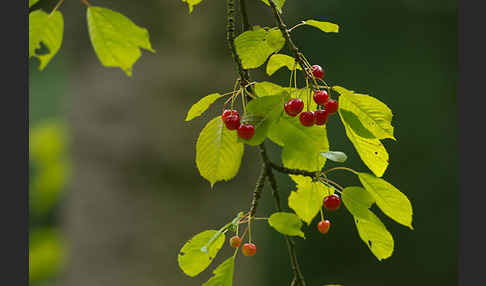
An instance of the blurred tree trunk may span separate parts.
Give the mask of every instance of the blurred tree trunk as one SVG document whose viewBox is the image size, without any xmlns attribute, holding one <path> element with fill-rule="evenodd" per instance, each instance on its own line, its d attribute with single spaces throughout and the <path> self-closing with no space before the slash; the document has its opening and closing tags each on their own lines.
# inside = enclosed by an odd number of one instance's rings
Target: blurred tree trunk
<svg viewBox="0 0 486 286">
<path fill-rule="evenodd" d="M 242 170 L 235 179 L 228 183 L 218 183 L 212 191 L 208 182 L 201 178 L 195 166 L 195 141 L 204 124 L 219 113 L 221 105 L 195 122 L 185 123 L 184 118 L 190 105 L 209 93 L 231 90 L 235 77 L 233 64 L 225 42 L 225 4 L 208 0 L 189 16 L 186 5 L 179 0 L 166 1 L 131 1 L 109 1 L 99 4 L 122 13 L 139 25 L 148 28 L 156 54 L 144 53 L 135 65 L 132 78 L 128 78 L 121 70 L 102 67 L 89 42 L 83 7 L 75 3 L 66 3 L 65 15 L 80 15 L 68 17 L 63 50 L 72 58 L 70 92 L 67 97 L 72 139 L 71 150 L 73 166 L 73 178 L 64 211 L 64 226 L 69 246 L 69 263 L 62 284 L 68 286 L 199 285 L 208 278 L 215 265 L 195 279 L 186 277 L 177 266 L 178 249 L 193 235 L 206 229 L 216 229 L 233 218 L 237 211 L 246 209 L 250 203 L 252 187 L 258 173 L 256 152 L 247 148 Z M 244 277 L 244 285 L 257 285 L 259 275 L 256 264 L 243 263 L 237 267 L 237 277 Z M 227 246 L 216 258 L 217 263 L 229 256 L 231 252 Z"/>
</svg>

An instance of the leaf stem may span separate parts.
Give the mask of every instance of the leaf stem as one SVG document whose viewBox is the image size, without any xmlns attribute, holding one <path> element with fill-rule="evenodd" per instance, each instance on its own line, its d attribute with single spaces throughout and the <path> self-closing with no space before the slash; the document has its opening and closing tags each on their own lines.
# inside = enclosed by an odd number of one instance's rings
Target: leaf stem
<svg viewBox="0 0 486 286">
<path fill-rule="evenodd" d="M 64 0 L 59 0 L 58 2 L 51 12 L 48 16 L 48 17 L 52 17 L 51 16 L 55 11 L 57 11 L 58 8 L 63 4 Z"/>
<path fill-rule="evenodd" d="M 354 173 L 356 175 L 358 175 L 358 172 L 350 168 L 344 167 L 336 167 L 323 171 L 323 174 L 325 174 L 338 170 L 344 170 Z"/>
</svg>

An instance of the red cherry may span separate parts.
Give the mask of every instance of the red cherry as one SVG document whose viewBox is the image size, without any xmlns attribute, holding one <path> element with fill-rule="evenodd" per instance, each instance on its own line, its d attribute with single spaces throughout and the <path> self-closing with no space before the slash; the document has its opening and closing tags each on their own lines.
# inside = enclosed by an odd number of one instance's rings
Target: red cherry
<svg viewBox="0 0 486 286">
<path fill-rule="evenodd" d="M 333 194 L 329 196 L 324 197 L 323 204 L 326 209 L 332 211 L 339 209 L 341 201 L 341 200 L 339 196 L 335 194 Z"/>
<path fill-rule="evenodd" d="M 243 255 L 248 256 L 252 256 L 256 254 L 256 249 L 257 251 L 255 244 L 251 243 L 245 243 L 242 248 L 242 251 Z"/>
<path fill-rule="evenodd" d="M 290 99 L 286 104 L 285 102 L 284 108 L 285 112 L 290 116 L 295 116 L 301 112 L 304 106 L 304 102 L 301 99 L 297 98 L 292 98 L 294 99 Z"/>
<path fill-rule="evenodd" d="M 323 220 L 318 223 L 317 227 L 320 233 L 325 234 L 329 231 L 331 224 L 329 220 Z"/>
<path fill-rule="evenodd" d="M 316 110 L 314 113 L 315 120 L 315 124 L 318 125 L 322 125 L 326 124 L 326 123 L 328 119 L 328 114 L 327 110 Z"/>
<path fill-rule="evenodd" d="M 327 103 L 324 106 L 326 110 L 327 110 L 329 114 L 333 114 L 333 113 L 337 112 L 338 108 L 338 101 L 331 99 L 329 99 Z"/>
<path fill-rule="evenodd" d="M 313 96 L 314 101 L 319 105 L 325 105 L 329 98 L 328 93 L 324 90 L 316 90 Z"/>
<path fill-rule="evenodd" d="M 229 242 L 231 246 L 231 247 L 236 248 L 238 248 L 241 244 L 242 241 L 240 237 L 238 236 L 233 236 L 230 240 Z"/>
<path fill-rule="evenodd" d="M 241 124 L 238 128 L 237 132 L 239 137 L 246 140 L 250 139 L 254 136 L 255 130 L 253 125 L 249 124 Z"/>
<path fill-rule="evenodd" d="M 324 72 L 321 66 L 317 65 L 313 65 L 311 68 L 312 73 L 315 78 L 323 79 L 324 75 Z"/>
<path fill-rule="evenodd" d="M 231 115 L 238 115 L 239 117 L 239 114 L 237 110 L 232 110 L 226 109 L 222 114 L 222 120 L 224 121 L 226 117 L 230 116 Z"/>
<path fill-rule="evenodd" d="M 230 130 L 236 130 L 240 125 L 240 116 L 238 115 L 229 115 L 224 119 L 224 123 L 226 127 Z"/>
<path fill-rule="evenodd" d="M 300 121 L 302 125 L 307 126 L 311 126 L 313 125 L 315 121 L 314 112 L 310 111 L 305 111 L 307 112 L 302 112 L 299 116 Z"/>
</svg>

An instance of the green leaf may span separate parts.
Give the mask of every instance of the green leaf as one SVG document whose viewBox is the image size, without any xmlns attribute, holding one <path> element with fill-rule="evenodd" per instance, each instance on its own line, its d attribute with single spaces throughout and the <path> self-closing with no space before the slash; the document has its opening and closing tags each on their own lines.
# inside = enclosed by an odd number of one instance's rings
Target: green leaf
<svg viewBox="0 0 486 286">
<path fill-rule="evenodd" d="M 195 118 L 199 116 L 207 110 L 211 104 L 215 102 L 218 99 L 222 97 L 222 95 L 218 93 L 215 93 L 208 95 L 199 100 L 198 102 L 193 105 L 192 105 L 187 114 L 185 121 L 190 121 Z"/>
<path fill-rule="evenodd" d="M 189 14 L 191 14 L 193 10 L 194 6 L 202 2 L 202 0 L 182 0 L 182 2 L 184 2 L 188 4 L 189 12 Z"/>
<path fill-rule="evenodd" d="M 225 235 L 219 236 L 217 240 L 209 247 L 208 253 L 201 251 L 201 248 L 218 232 L 215 230 L 206 230 L 194 236 L 188 241 L 184 245 L 181 249 L 178 255 L 178 262 L 179 266 L 183 271 L 187 275 L 193 277 L 197 275 L 207 268 L 217 254 L 221 248 L 225 241 Z"/>
<path fill-rule="evenodd" d="M 237 173 L 239 169 L 244 150 L 244 144 L 238 141 L 238 137 L 236 131 L 232 131 L 227 129 L 222 121 L 220 116 L 217 116 L 204 127 L 200 134 L 196 144 L 196 165 L 202 177 L 209 181 L 212 187 L 218 181 L 224 180 L 227 181 L 233 178 Z"/>
<path fill-rule="evenodd" d="M 316 126 L 306 127 L 302 125 L 297 117 L 291 117 L 284 114 L 278 121 L 270 126 L 268 138 L 277 144 L 283 146 L 282 155 L 282 160 L 284 167 L 291 168 L 301 169 L 309 171 L 316 171 L 321 170 L 324 166 L 326 159 L 320 153 L 329 151 L 329 143 L 327 137 L 326 126 Z"/>
<path fill-rule="evenodd" d="M 341 87 L 333 87 L 334 90 L 338 91 L 341 95 L 339 98 L 339 108 L 347 111 L 355 115 L 359 122 L 350 118 L 347 120 L 351 128 L 359 135 L 363 128 L 373 135 L 373 138 L 381 139 L 390 138 L 396 140 L 393 134 L 394 133 L 394 129 L 391 123 L 393 115 L 391 110 L 384 103 L 377 99 L 368 95 L 355 93 L 353 91 L 349 91 Z"/>
<path fill-rule="evenodd" d="M 321 154 L 321 155 L 332 161 L 342 163 L 346 161 L 347 160 L 347 156 L 345 153 L 338 151 L 330 151 L 322 153 Z"/>
<path fill-rule="evenodd" d="M 132 73 L 132 67 L 141 55 L 141 48 L 155 53 L 151 46 L 149 39 L 149 34 L 147 30 L 136 25 L 128 18 L 117 12 L 102 7 L 90 6 L 87 10 L 87 20 L 90 38 L 95 51 L 102 64 L 107 67 L 120 67 L 129 77 Z"/>
<path fill-rule="evenodd" d="M 248 69 L 257 68 L 263 64 L 272 53 L 280 51 L 283 48 L 285 41 L 280 31 L 276 28 L 271 29 L 268 31 L 262 28 L 257 28 L 253 30 L 244 32 L 234 39 L 237 54 L 241 59 L 243 68 Z"/>
<path fill-rule="evenodd" d="M 39 0 L 29 0 L 29 8 L 36 4 Z"/>
<path fill-rule="evenodd" d="M 286 1 L 287 0 L 273 0 L 276 5 L 276 6 L 280 13 L 281 11 L 282 13 L 282 8 L 284 5 Z M 264 3 L 269 6 L 270 6 L 270 4 L 268 0 L 260 0 Z"/>
<path fill-rule="evenodd" d="M 282 86 L 275 84 L 271 82 L 263 81 L 265 82 L 258 82 L 254 84 L 254 88 L 255 92 L 258 97 L 271 96 L 276 95 L 280 95 L 283 93 L 288 94 L 288 92 Z"/>
<path fill-rule="evenodd" d="M 338 111 L 342 121 L 345 127 L 346 134 L 354 146 L 358 153 L 360 157 L 366 165 L 376 176 L 381 177 L 387 168 L 389 163 L 389 156 L 385 148 L 379 139 L 375 139 L 367 138 L 360 136 L 350 127 L 344 116 L 348 116 L 345 110 L 339 109 Z"/>
<path fill-rule="evenodd" d="M 234 265 L 235 261 L 235 256 L 231 256 L 231 257 L 227 259 L 216 268 L 213 272 L 214 276 L 210 278 L 207 282 L 201 285 L 204 286 L 232 286 L 233 282 Z"/>
<path fill-rule="evenodd" d="M 279 69 L 283 67 L 287 67 L 291 72 L 295 69 L 301 70 L 302 69 L 299 64 L 296 64 L 295 58 L 282 54 L 275 54 L 270 57 L 270 58 L 267 64 L 267 68 L 266 71 L 269 76 L 273 74 Z"/>
<path fill-rule="evenodd" d="M 319 182 L 312 182 L 312 180 L 300 180 L 300 178 L 296 180 L 299 182 L 297 186 L 297 191 L 292 191 L 288 199 L 288 204 L 290 208 L 294 210 L 299 217 L 301 219 L 309 225 L 318 213 L 322 206 L 324 197 L 333 193 L 333 190 L 329 188 L 323 184 Z"/>
<path fill-rule="evenodd" d="M 324 32 L 328 32 L 327 33 L 331 32 L 338 33 L 339 31 L 339 26 L 336 24 L 329 22 L 325 22 L 313 20 L 302 21 L 306 24 L 317 28 Z"/>
<path fill-rule="evenodd" d="M 268 221 L 269 225 L 279 232 L 285 235 L 292 236 L 299 236 L 305 238 L 304 234 L 301 230 L 302 222 L 295 214 L 291 213 L 282 212 L 278 212 L 271 215 Z"/>
<path fill-rule="evenodd" d="M 374 199 L 367 191 L 360 187 L 347 187 L 342 192 L 341 197 L 344 204 L 353 216 L 360 237 L 375 256 L 380 260 L 388 258 L 392 255 L 394 247 L 394 241 L 392 236 L 378 217 L 372 212 L 369 209 L 374 202 Z"/>
<path fill-rule="evenodd" d="M 29 14 L 29 58 L 36 57 L 40 60 L 39 70 L 43 70 L 49 62 L 59 50 L 62 44 L 64 25 L 62 13 L 58 11 L 56 11 L 50 15 L 41 10 L 35 10 Z M 41 47 L 41 42 L 47 47 L 49 51 L 43 54 L 39 54 L 35 51 Z"/>
<path fill-rule="evenodd" d="M 251 124 L 255 127 L 255 135 L 249 140 L 238 139 L 241 142 L 255 146 L 261 144 L 266 138 L 269 127 L 278 119 L 283 111 L 282 107 L 286 99 L 285 97 L 277 95 L 275 96 L 271 96 L 261 97 L 251 100 L 246 107 L 246 114 L 242 118 L 241 122 Z"/>
<path fill-rule="evenodd" d="M 391 184 L 382 179 L 366 173 L 359 173 L 358 176 L 365 189 L 373 196 L 379 208 L 388 216 L 397 222 L 410 228 L 413 229 L 412 222 L 412 217 L 413 213 L 411 204 L 406 195 L 401 192 Z"/>
</svg>

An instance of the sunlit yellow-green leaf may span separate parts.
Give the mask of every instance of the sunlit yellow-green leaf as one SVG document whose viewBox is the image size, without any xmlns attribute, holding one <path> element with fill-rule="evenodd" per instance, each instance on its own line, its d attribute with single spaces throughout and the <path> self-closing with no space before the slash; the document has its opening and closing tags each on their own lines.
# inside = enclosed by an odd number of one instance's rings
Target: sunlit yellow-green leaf
<svg viewBox="0 0 486 286">
<path fill-rule="evenodd" d="M 90 6 L 87 10 L 87 20 L 90 39 L 96 53 L 101 63 L 107 67 L 119 67 L 129 76 L 131 76 L 134 63 L 138 60 L 141 55 L 141 48 L 153 52 L 149 38 L 149 34 L 147 30 L 136 25 L 127 17 L 117 12 L 102 7 Z"/>
<path fill-rule="evenodd" d="M 214 93 L 209 95 L 208 95 L 199 100 L 198 102 L 193 105 L 192 105 L 187 114 L 185 121 L 190 121 L 195 118 L 199 116 L 207 110 L 210 106 L 213 103 L 222 96 L 222 95 L 218 93 Z"/>
<path fill-rule="evenodd" d="M 297 187 L 297 191 L 292 191 L 288 199 L 288 204 L 290 208 L 294 210 L 299 217 L 301 219 L 309 225 L 317 214 L 318 214 L 320 209 L 321 209 L 324 197 L 333 193 L 332 189 L 319 182 L 312 182 L 312 180 L 307 180 L 305 181 L 297 179 L 298 181 Z"/>
<path fill-rule="evenodd" d="M 201 285 L 204 286 L 232 286 L 233 282 L 234 265 L 235 261 L 235 256 L 231 256 L 231 257 L 227 259 L 216 268 L 213 272 L 214 276 L 211 277 L 208 281 Z"/>
<path fill-rule="evenodd" d="M 201 176 L 210 182 L 211 186 L 218 181 L 224 180 L 227 181 L 233 178 L 237 173 L 239 169 L 244 150 L 244 144 L 238 141 L 238 137 L 236 131 L 228 130 L 224 125 L 220 116 L 217 116 L 208 123 L 202 130 L 196 143 L 196 164 Z"/>
<path fill-rule="evenodd" d="M 236 51 L 242 62 L 242 66 L 247 69 L 257 68 L 263 64 L 272 53 L 280 51 L 283 48 L 285 41 L 279 29 L 275 28 L 268 30 L 268 31 L 262 28 L 254 28 L 256 29 L 244 32 L 234 39 Z"/>
<path fill-rule="evenodd" d="M 29 58 L 36 57 L 40 60 L 39 70 L 43 70 L 49 62 L 59 50 L 62 44 L 64 27 L 63 17 L 61 11 L 56 11 L 50 15 L 41 10 L 35 10 L 29 14 Z M 41 48 L 41 44 L 42 42 L 49 51 L 42 53 L 37 50 Z"/>
<path fill-rule="evenodd" d="M 178 263 L 180 267 L 186 275 L 193 277 L 197 275 L 207 268 L 220 250 L 225 240 L 225 236 L 224 234 L 218 237 L 216 241 L 209 246 L 207 253 L 202 251 L 201 248 L 206 245 L 209 240 L 219 231 L 215 230 L 206 230 L 194 236 L 184 244 L 178 255 Z"/>
<path fill-rule="evenodd" d="M 36 4 L 39 0 L 29 0 L 29 8 Z"/>
<path fill-rule="evenodd" d="M 301 220 L 293 213 L 281 212 L 273 213 L 268 220 L 269 225 L 279 232 L 285 235 L 292 236 L 299 236 L 305 238 L 304 233 L 300 230 L 303 224 Z"/>
<path fill-rule="evenodd" d="M 324 32 L 331 32 L 338 33 L 339 31 L 339 26 L 336 24 L 330 22 L 326 22 L 313 20 L 307 20 L 303 22 L 306 24 L 317 28 Z"/>
<path fill-rule="evenodd" d="M 194 8 L 194 6 L 202 2 L 204 0 L 182 0 L 182 2 L 184 2 L 188 4 L 189 12 L 189 14 L 191 14 Z"/>
<path fill-rule="evenodd" d="M 267 132 L 270 127 L 280 116 L 283 111 L 282 107 L 287 98 L 278 94 L 274 96 L 270 96 L 260 97 L 252 100 L 247 104 L 246 113 L 241 120 L 242 123 L 252 124 L 255 128 L 255 134 L 251 139 L 247 140 L 239 139 L 240 142 L 255 146 L 261 144 L 267 137 Z"/>
<path fill-rule="evenodd" d="M 367 138 L 360 136 L 349 126 L 348 122 L 344 119 L 347 114 L 345 110 L 339 109 L 338 111 L 344 125 L 347 137 L 348 137 L 357 151 L 360 157 L 368 168 L 373 172 L 376 176 L 381 177 L 387 168 L 389 163 L 389 157 L 388 153 L 383 145 L 379 139 L 371 138 Z"/>
<path fill-rule="evenodd" d="M 385 180 L 366 173 L 359 173 L 358 176 L 365 189 L 372 195 L 378 207 L 388 216 L 397 222 L 410 228 L 413 229 L 412 224 L 412 218 L 413 212 L 411 204 L 407 196 Z"/>
<path fill-rule="evenodd" d="M 341 197 L 344 204 L 353 216 L 360 237 L 375 256 L 380 260 L 388 258 L 392 255 L 394 247 L 394 241 L 392 236 L 378 217 L 372 212 L 369 209 L 375 201 L 373 197 L 364 189 L 360 187 L 347 187 L 342 192 Z"/>
<path fill-rule="evenodd" d="M 351 128 L 359 135 L 366 138 L 370 138 L 371 137 L 368 133 L 372 134 L 372 138 L 383 139 L 388 138 L 395 139 L 394 134 L 394 129 L 391 123 L 393 115 L 391 110 L 382 102 L 375 98 L 365 94 L 358 94 L 340 87 L 335 87 L 332 88 L 337 91 L 342 95 L 339 98 L 339 108 L 344 111 L 345 109 L 349 115 L 348 118 L 345 118 Z M 362 130 L 363 128 L 367 131 Z"/>
<path fill-rule="evenodd" d="M 273 74 L 279 69 L 283 67 L 287 67 L 291 72 L 295 69 L 301 70 L 302 69 L 298 63 L 296 63 L 295 58 L 282 54 L 274 54 L 269 58 L 266 69 L 267 74 L 270 76 Z"/>
<path fill-rule="evenodd" d="M 264 81 L 262 82 L 258 82 L 254 84 L 254 89 L 257 96 L 260 97 L 278 95 L 280 95 L 284 93 L 288 94 L 288 92 L 281 86 L 271 82 Z"/>
<path fill-rule="evenodd" d="M 306 127 L 302 125 L 297 117 L 290 117 L 284 114 L 276 123 L 272 124 L 269 130 L 268 137 L 278 145 L 283 146 L 282 155 L 282 161 L 285 167 L 290 168 L 302 169 L 309 171 L 317 171 L 322 169 L 327 159 L 320 153 L 329 151 L 329 143 L 327 137 L 326 127 L 314 125 L 310 127 Z"/>
</svg>

